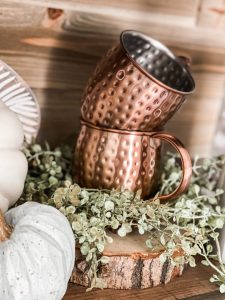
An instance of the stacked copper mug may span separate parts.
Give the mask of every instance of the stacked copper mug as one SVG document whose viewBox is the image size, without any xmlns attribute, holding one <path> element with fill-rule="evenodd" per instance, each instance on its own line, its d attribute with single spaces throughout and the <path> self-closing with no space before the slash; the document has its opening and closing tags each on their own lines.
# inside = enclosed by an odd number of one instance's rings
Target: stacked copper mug
<svg viewBox="0 0 225 300">
<path fill-rule="evenodd" d="M 193 92 L 195 85 L 184 58 L 177 57 L 161 43 L 141 33 L 129 30 L 122 32 L 119 44 L 109 50 L 97 66 L 87 85 L 82 101 L 81 114 L 81 130 L 76 144 L 74 165 L 75 179 L 81 186 L 92 188 L 122 188 L 134 191 L 141 189 L 143 197 L 147 197 L 154 192 L 160 175 L 161 149 L 161 140 L 168 141 L 180 154 L 183 172 L 180 184 L 171 194 L 159 196 L 163 199 L 172 199 L 183 193 L 188 186 L 192 169 L 190 156 L 180 141 L 172 135 L 162 131 L 163 126 L 181 106 L 187 95 Z"/>
</svg>

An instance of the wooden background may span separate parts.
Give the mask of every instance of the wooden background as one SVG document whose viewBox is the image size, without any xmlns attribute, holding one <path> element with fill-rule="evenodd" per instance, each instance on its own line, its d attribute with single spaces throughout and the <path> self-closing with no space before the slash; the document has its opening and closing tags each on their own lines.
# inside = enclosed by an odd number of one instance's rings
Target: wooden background
<svg viewBox="0 0 225 300">
<path fill-rule="evenodd" d="M 80 100 L 83 89 L 96 63 L 109 47 L 118 40 L 119 34 L 123 29 L 134 29 L 139 30 L 163 42 L 178 54 L 187 55 L 193 59 L 192 71 L 197 85 L 196 92 L 189 98 L 183 107 L 169 123 L 167 129 L 173 132 L 186 144 L 192 155 L 197 154 L 201 156 L 205 156 L 210 154 L 218 118 L 221 108 L 224 93 L 225 79 L 225 1 L 221 0 L 114 0 L 111 1 L 101 0 L 0 0 L 0 37 L 1 41 L 0 58 L 17 70 L 33 89 L 38 98 L 42 111 L 42 122 L 40 136 L 42 140 L 46 139 L 55 144 L 74 139 L 79 129 L 79 120 Z"/>
</svg>

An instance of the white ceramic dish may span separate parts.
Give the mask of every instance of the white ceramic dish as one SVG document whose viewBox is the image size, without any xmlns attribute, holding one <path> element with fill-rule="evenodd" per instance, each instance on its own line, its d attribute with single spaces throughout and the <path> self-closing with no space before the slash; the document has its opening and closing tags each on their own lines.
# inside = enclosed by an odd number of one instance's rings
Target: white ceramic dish
<svg viewBox="0 0 225 300">
<path fill-rule="evenodd" d="M 36 98 L 32 91 L 23 79 L 10 67 L 2 61 L 0 61 L 0 99 L 13 111 L 17 114 L 23 126 L 24 130 L 25 138 L 26 142 L 30 143 L 37 135 L 39 130 L 41 117 L 40 114 L 40 109 Z"/>
</svg>

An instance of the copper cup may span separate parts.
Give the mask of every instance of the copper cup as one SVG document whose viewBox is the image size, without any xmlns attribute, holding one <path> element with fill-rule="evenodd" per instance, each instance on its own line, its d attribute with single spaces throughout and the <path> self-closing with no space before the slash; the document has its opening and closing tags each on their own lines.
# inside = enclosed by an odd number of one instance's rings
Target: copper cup
<svg viewBox="0 0 225 300">
<path fill-rule="evenodd" d="M 187 95 L 193 92 L 195 85 L 194 81 L 189 71 L 188 64 L 184 64 L 185 59 L 177 57 L 166 47 L 158 41 L 138 32 L 129 30 L 122 32 L 119 44 L 109 50 L 105 57 L 100 61 L 95 70 L 86 87 L 82 102 L 81 113 L 82 119 L 90 123 L 101 127 L 128 130 L 132 130 L 151 131 L 163 126 L 173 115 L 180 107 L 185 100 Z"/>
<path fill-rule="evenodd" d="M 152 194 L 155 190 L 159 178 L 161 145 L 162 140 L 166 141 L 173 146 L 180 155 L 182 164 L 183 175 L 180 184 L 175 191 L 167 195 L 163 195 L 158 198 L 166 200 L 177 197 L 185 191 L 188 186 L 192 171 L 192 166 L 190 157 L 187 151 L 179 140 L 175 137 L 168 133 L 162 132 L 152 132 L 124 131 L 113 129 L 100 128 L 82 121 L 81 130 L 76 144 L 74 164 L 75 180 L 82 186 L 89 188 L 104 188 L 109 189 L 122 187 L 128 190 L 133 191 L 142 190 L 142 196 L 146 197 Z"/>
</svg>

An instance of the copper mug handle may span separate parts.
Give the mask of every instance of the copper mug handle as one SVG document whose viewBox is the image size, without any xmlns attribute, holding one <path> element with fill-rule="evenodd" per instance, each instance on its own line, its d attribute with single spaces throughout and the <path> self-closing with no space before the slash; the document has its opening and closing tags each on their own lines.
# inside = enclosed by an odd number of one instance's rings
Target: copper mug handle
<svg viewBox="0 0 225 300">
<path fill-rule="evenodd" d="M 168 142 L 179 154 L 181 158 L 182 172 L 183 170 L 181 181 L 178 187 L 172 192 L 170 194 L 158 196 L 160 200 L 168 200 L 174 198 L 176 198 L 186 191 L 189 185 L 192 173 L 192 164 L 190 156 L 188 152 L 185 148 L 181 141 L 177 138 L 170 134 L 165 132 L 156 132 L 152 134 L 151 135 L 152 138 L 157 138 Z"/>
<path fill-rule="evenodd" d="M 178 57 L 179 61 L 183 64 L 186 69 L 190 70 L 192 63 L 192 62 L 191 58 L 184 55 L 179 55 Z"/>
</svg>

